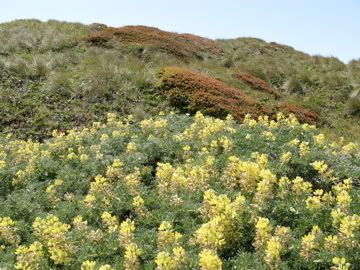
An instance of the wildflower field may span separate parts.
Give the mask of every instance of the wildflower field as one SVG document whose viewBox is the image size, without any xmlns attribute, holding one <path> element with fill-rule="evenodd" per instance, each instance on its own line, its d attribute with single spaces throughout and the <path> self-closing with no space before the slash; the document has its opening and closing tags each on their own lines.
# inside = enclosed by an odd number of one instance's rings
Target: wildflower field
<svg viewBox="0 0 360 270">
<path fill-rule="evenodd" d="M 199 112 L 194 116 L 169 113 L 142 120 L 132 116 L 121 117 L 109 112 L 106 123 L 95 122 L 87 128 L 62 132 L 53 131 L 53 137 L 41 143 L 14 139 L 10 136 L 0 138 L 0 269 L 80 269 L 84 270 L 141 269 L 173 270 L 188 269 L 214 270 L 223 269 L 328 269 L 336 270 L 359 269 L 360 261 L 360 153 L 358 144 L 345 142 L 341 139 L 334 142 L 328 140 L 314 125 L 302 124 L 292 115 L 286 117 L 280 112 L 273 121 L 266 117 L 252 119 L 248 114 L 240 125 L 230 115 L 223 120 L 205 116 Z"/>
</svg>

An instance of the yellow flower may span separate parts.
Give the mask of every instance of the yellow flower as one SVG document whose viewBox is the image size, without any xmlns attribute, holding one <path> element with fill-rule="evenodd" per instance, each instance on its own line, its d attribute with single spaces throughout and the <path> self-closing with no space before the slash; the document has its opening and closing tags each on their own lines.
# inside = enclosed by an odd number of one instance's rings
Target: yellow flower
<svg viewBox="0 0 360 270">
<path fill-rule="evenodd" d="M 140 269 L 140 265 L 139 256 L 141 256 L 142 252 L 140 248 L 135 244 L 133 243 L 131 243 L 125 246 L 124 261 L 124 269 L 127 270 L 135 270 Z"/>
<path fill-rule="evenodd" d="M 16 258 L 15 269 L 23 270 L 40 269 L 40 266 L 44 255 L 43 251 L 43 247 L 41 243 L 36 241 L 36 242 L 32 243 L 29 247 L 24 246 L 20 246 L 15 250 Z"/>
<path fill-rule="evenodd" d="M 272 226 L 269 219 L 261 217 L 259 217 L 255 225 L 256 230 L 256 234 L 255 241 L 253 245 L 259 250 L 262 250 L 266 243 L 270 238 L 271 236 Z"/>
<path fill-rule="evenodd" d="M 309 182 L 304 181 L 303 178 L 302 178 L 298 176 L 293 180 L 292 181 L 292 189 L 296 195 L 297 194 L 310 193 L 312 190 L 312 184 Z"/>
<path fill-rule="evenodd" d="M 220 217 L 215 217 L 208 222 L 204 224 L 195 232 L 195 236 L 196 242 L 197 243 L 204 248 L 215 249 L 219 249 L 223 246 L 224 246 L 226 242 L 224 238 L 225 238 L 225 229 L 224 224 L 225 224 L 224 220 Z"/>
<path fill-rule="evenodd" d="M 144 201 L 142 197 L 141 196 L 137 196 L 133 198 L 133 203 L 131 204 L 135 207 L 140 207 L 144 206 Z"/>
<path fill-rule="evenodd" d="M 342 190 L 336 197 L 337 204 L 340 208 L 345 209 L 349 208 L 352 200 L 350 195 L 349 194 L 346 190 Z"/>
<path fill-rule="evenodd" d="M 127 145 L 127 153 L 132 153 L 137 151 L 137 145 L 133 142 L 129 142 Z"/>
<path fill-rule="evenodd" d="M 339 237 L 336 235 L 330 235 L 326 237 L 325 236 L 325 241 L 324 246 L 326 250 L 333 252 L 336 250 L 339 245 Z"/>
<path fill-rule="evenodd" d="M 309 144 L 308 142 L 301 142 L 299 146 L 300 153 L 300 157 L 302 157 L 306 156 L 309 152 L 310 151 Z"/>
<path fill-rule="evenodd" d="M 87 229 L 87 227 L 88 225 L 86 220 L 83 220 L 82 216 L 79 215 L 77 216 L 73 219 L 73 224 L 75 229 L 78 230 L 83 230 Z"/>
<path fill-rule="evenodd" d="M 86 154 L 81 154 L 80 156 L 80 160 L 81 162 L 85 162 L 89 160 L 89 156 Z"/>
<path fill-rule="evenodd" d="M 81 270 L 94 270 L 96 265 L 96 262 L 94 261 L 87 260 L 83 262 L 81 266 Z"/>
<path fill-rule="evenodd" d="M 135 223 L 129 219 L 125 220 L 127 221 L 123 221 L 120 225 L 120 229 L 119 236 L 121 246 L 125 247 L 127 245 L 133 242 L 134 239 Z"/>
<path fill-rule="evenodd" d="M 174 232 L 172 224 L 166 221 L 163 221 L 160 225 L 158 229 L 158 236 L 157 240 L 158 248 L 160 250 L 168 249 L 166 248 L 174 246 L 178 245 L 178 243 L 179 239 L 183 236 L 180 233 L 176 232 Z"/>
<path fill-rule="evenodd" d="M 220 258 L 218 256 L 215 251 L 207 249 L 203 249 L 199 255 L 199 261 L 200 269 L 203 270 L 221 270 L 222 268 L 222 262 Z"/>
<path fill-rule="evenodd" d="M 16 226 L 15 228 L 16 222 L 14 221 L 9 217 L 0 217 L 0 240 L 4 241 L 6 243 L 4 244 L 14 245 L 18 244 L 20 240 L 19 236 L 16 233 Z"/>
<path fill-rule="evenodd" d="M 227 186 L 231 187 L 235 187 L 239 186 L 248 192 L 256 190 L 257 183 L 260 179 L 260 172 L 262 168 L 259 164 L 252 162 L 242 161 L 238 158 L 234 156 L 231 156 L 227 159 L 229 160 L 228 164 L 225 169 L 222 179 Z"/>
<path fill-rule="evenodd" d="M 107 228 L 109 233 L 115 232 L 118 228 L 118 220 L 116 216 L 112 216 L 109 212 L 103 212 L 101 216 L 102 222 Z"/>
<path fill-rule="evenodd" d="M 346 216 L 341 219 L 340 227 L 339 230 L 342 235 L 350 240 L 355 236 L 354 232 L 360 227 L 360 216 L 356 215 L 351 215 L 353 216 Z M 350 244 L 350 242 L 347 243 Z"/>
<path fill-rule="evenodd" d="M 289 162 L 292 156 L 292 153 L 290 152 L 285 152 L 287 153 L 283 153 L 280 160 L 282 164 L 285 164 Z"/>
<path fill-rule="evenodd" d="M 322 233 L 319 227 L 314 225 L 310 233 L 306 235 L 303 236 L 301 242 L 301 248 L 300 255 L 306 259 L 306 260 L 310 259 L 313 254 L 314 250 L 316 250 L 319 246 L 319 238 L 322 234 Z"/>
<path fill-rule="evenodd" d="M 350 153 L 354 151 L 354 150 L 358 150 L 358 145 L 352 142 L 350 143 L 349 143 L 343 146 L 342 149 L 345 153 Z"/>
<path fill-rule="evenodd" d="M 103 265 L 99 267 L 99 270 L 114 270 L 110 265 L 106 264 L 107 265 Z"/>
<path fill-rule="evenodd" d="M 282 250 L 282 246 L 280 242 L 277 238 L 278 237 L 272 237 L 267 241 L 266 246 L 265 255 L 264 260 L 270 268 L 271 269 L 277 269 L 277 267 L 280 261 L 281 252 Z"/>
<path fill-rule="evenodd" d="M 157 264 L 156 270 L 173 270 L 174 268 L 174 262 L 169 252 L 167 252 L 162 251 L 158 253 L 156 258 L 155 260 L 156 266 Z"/>
<path fill-rule="evenodd" d="M 351 263 L 347 263 L 345 258 L 341 257 L 342 258 L 336 257 L 335 256 L 332 260 L 332 263 L 335 265 L 330 269 L 333 270 L 349 270 L 351 265 L 349 264 Z"/>
<path fill-rule="evenodd" d="M 312 197 L 308 197 L 305 202 L 306 202 L 306 208 L 312 211 L 316 211 L 320 209 L 322 205 L 321 202 L 321 198 L 318 196 L 310 196 Z"/>
<path fill-rule="evenodd" d="M 311 164 L 315 170 L 319 172 L 320 174 L 324 175 L 328 168 L 328 165 L 323 162 L 325 161 L 316 161 L 312 163 Z"/>
<path fill-rule="evenodd" d="M 276 138 L 273 134 L 272 132 L 268 131 L 263 131 L 262 136 L 265 137 L 266 140 L 275 141 L 276 139 Z"/>
<path fill-rule="evenodd" d="M 313 136 L 314 142 L 319 145 L 323 145 L 325 141 L 325 137 L 324 134 L 323 134 L 319 133 L 321 134 L 315 135 Z"/>
<path fill-rule="evenodd" d="M 37 216 L 32 225 L 34 231 L 34 235 L 46 243 L 48 250 L 50 254 L 50 258 L 57 264 L 67 265 L 71 262 L 74 251 L 74 248 L 68 237 L 68 232 L 70 228 L 70 225 L 61 223 L 57 217 L 53 215 L 50 215 L 43 219 L 38 217 Z"/>
</svg>

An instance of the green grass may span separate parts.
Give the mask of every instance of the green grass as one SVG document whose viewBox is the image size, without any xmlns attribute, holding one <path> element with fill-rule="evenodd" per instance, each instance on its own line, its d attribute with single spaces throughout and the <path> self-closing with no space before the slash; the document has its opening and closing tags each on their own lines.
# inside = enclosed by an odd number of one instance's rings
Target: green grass
<svg viewBox="0 0 360 270">
<path fill-rule="evenodd" d="M 320 117 L 319 124 L 335 136 L 341 134 L 350 140 L 360 140 L 359 115 L 349 108 L 349 94 L 359 88 L 360 68 L 357 60 L 347 65 L 335 58 L 308 55 L 289 47 L 252 38 L 241 38 L 230 40 L 216 40 L 215 44 L 223 50 L 219 55 L 203 51 L 200 57 L 177 57 L 156 47 L 138 44 L 126 45 L 114 41 L 105 47 L 97 47 L 85 42 L 85 37 L 97 30 L 96 25 L 87 25 L 54 21 L 43 22 L 35 20 L 18 20 L 12 22 L 0 24 L 0 37 L 3 41 L 0 45 L 0 133 L 11 133 L 20 138 L 33 138 L 41 140 L 48 138 L 53 129 L 65 130 L 74 127 L 84 126 L 94 120 L 104 119 L 105 114 L 110 111 L 115 111 L 125 115 L 132 112 L 135 108 L 149 114 L 157 113 L 161 110 L 177 110 L 168 105 L 166 98 L 160 95 L 156 88 L 159 70 L 164 67 L 176 65 L 200 71 L 223 81 L 233 87 L 239 88 L 265 106 L 271 106 L 284 102 L 291 102 L 318 113 Z M 267 81 L 281 96 L 280 100 L 276 101 L 267 95 L 253 89 L 232 76 L 239 68 Z"/>
</svg>

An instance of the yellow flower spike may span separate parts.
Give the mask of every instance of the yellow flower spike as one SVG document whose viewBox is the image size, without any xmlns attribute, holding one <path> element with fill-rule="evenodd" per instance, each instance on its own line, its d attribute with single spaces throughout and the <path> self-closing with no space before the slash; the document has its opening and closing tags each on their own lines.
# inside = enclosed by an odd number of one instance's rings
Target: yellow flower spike
<svg viewBox="0 0 360 270">
<path fill-rule="evenodd" d="M 342 236 L 346 237 L 348 241 L 349 246 L 352 239 L 353 241 L 355 231 L 359 229 L 360 227 L 360 216 L 359 216 L 355 214 L 351 216 L 345 216 L 341 219 L 340 226 L 339 230 Z"/>
<path fill-rule="evenodd" d="M 73 223 L 75 229 L 80 231 L 85 230 L 87 229 L 88 225 L 86 220 L 83 220 L 82 216 L 79 215 L 74 218 L 72 223 Z"/>
<path fill-rule="evenodd" d="M 118 220 L 116 216 L 112 216 L 109 212 L 103 212 L 101 216 L 102 223 L 107 227 L 108 233 L 110 233 L 115 232 L 118 228 L 118 224 L 119 224 Z"/>
<path fill-rule="evenodd" d="M 332 263 L 335 265 L 330 269 L 333 270 L 349 270 L 351 265 L 349 264 L 351 263 L 346 262 L 346 259 L 342 257 L 341 258 L 339 257 L 335 257 L 332 259 Z"/>
<path fill-rule="evenodd" d="M 173 248 L 173 257 L 174 265 L 178 268 L 185 263 L 186 259 L 186 252 L 184 248 L 180 246 Z"/>
<path fill-rule="evenodd" d="M 37 217 L 32 225 L 35 236 L 46 243 L 48 250 L 50 254 L 50 258 L 54 261 L 55 264 L 66 265 L 70 264 L 74 252 L 74 248 L 73 243 L 69 242 L 68 233 L 71 225 L 61 223 L 57 217 L 53 215 L 50 215 L 43 219 L 38 217 Z"/>
<path fill-rule="evenodd" d="M 182 238 L 182 234 L 178 233 L 179 232 L 174 232 L 172 224 L 166 221 L 163 221 L 160 225 L 158 229 L 158 235 L 157 242 L 159 251 L 160 250 L 164 250 L 168 248 L 169 247 L 176 246 L 180 243 L 177 242 Z"/>
<path fill-rule="evenodd" d="M 311 232 L 306 235 L 303 236 L 301 242 L 301 248 L 300 255 L 306 259 L 307 260 L 308 260 L 312 257 L 313 253 L 313 251 L 317 249 L 319 246 L 319 239 L 322 234 L 322 232 L 319 227 L 315 225 L 312 229 Z"/>
<path fill-rule="evenodd" d="M 347 154 L 349 154 L 353 152 L 355 153 L 356 149 L 357 151 L 359 146 L 356 144 L 352 142 L 348 144 L 347 144 L 342 147 L 342 151 Z"/>
<path fill-rule="evenodd" d="M 270 268 L 271 269 L 278 269 L 278 265 L 281 260 L 281 256 L 282 248 L 283 248 L 278 238 L 276 237 L 272 237 L 267 241 L 266 246 L 264 260 Z"/>
<path fill-rule="evenodd" d="M 208 222 L 202 225 L 195 233 L 195 240 L 200 246 L 204 248 L 215 249 L 219 249 L 226 244 L 225 237 L 225 228 L 224 226 L 226 223 L 223 218 L 219 217 L 215 217 Z"/>
<path fill-rule="evenodd" d="M 173 259 L 169 253 L 170 252 L 166 252 L 162 251 L 158 253 L 156 258 L 155 260 L 156 266 L 157 264 L 156 270 L 174 270 L 174 263 Z"/>
<path fill-rule="evenodd" d="M 320 174 L 324 175 L 325 173 L 328 169 L 328 165 L 323 162 L 325 161 L 316 161 L 312 163 L 311 164 L 315 170 L 319 172 Z"/>
<path fill-rule="evenodd" d="M 304 181 L 304 179 L 303 178 L 298 176 L 293 180 L 292 181 L 292 191 L 296 194 L 300 195 L 306 193 L 311 193 L 312 191 L 312 184 L 309 182 Z"/>
<path fill-rule="evenodd" d="M 290 161 L 292 157 L 292 153 L 290 152 L 285 152 L 287 153 L 283 153 L 280 159 L 280 160 L 282 164 L 286 164 Z"/>
<path fill-rule="evenodd" d="M 126 149 L 127 153 L 133 153 L 137 151 L 138 150 L 137 145 L 133 142 L 129 142 L 127 145 Z"/>
<path fill-rule="evenodd" d="M 14 221 L 9 217 L 0 217 L 0 240 L 2 240 L 5 244 L 14 245 L 18 244 L 20 240 L 20 238 L 16 233 L 16 222 Z"/>
<path fill-rule="evenodd" d="M 330 236 L 326 236 L 324 240 L 325 240 L 324 246 L 326 250 L 331 252 L 335 252 L 339 246 L 340 242 L 339 237 L 336 235 L 328 235 Z"/>
<path fill-rule="evenodd" d="M 301 142 L 299 146 L 300 156 L 300 157 L 304 157 L 305 156 L 309 153 L 310 149 L 309 144 L 308 142 Z"/>
<path fill-rule="evenodd" d="M 305 202 L 306 204 L 306 208 L 311 211 L 316 211 L 320 210 L 322 206 L 321 202 L 321 198 L 317 196 L 311 196 L 313 197 L 308 197 Z"/>
<path fill-rule="evenodd" d="M 199 261 L 200 269 L 203 270 L 221 270 L 222 268 L 222 262 L 220 258 L 218 256 L 215 251 L 209 249 L 205 249 L 201 251 L 199 255 Z"/>
<path fill-rule="evenodd" d="M 269 219 L 261 217 L 260 216 L 257 220 L 256 225 L 255 223 L 256 233 L 255 241 L 253 244 L 258 250 L 262 250 L 266 243 L 270 238 L 271 236 L 272 226 Z"/>
<path fill-rule="evenodd" d="M 336 197 L 336 199 L 338 207 L 343 208 L 341 209 L 346 209 L 350 207 L 352 200 L 350 195 L 346 190 L 342 190 Z"/>
<path fill-rule="evenodd" d="M 109 265 L 108 264 L 100 266 L 98 270 L 115 270 Z"/>
<path fill-rule="evenodd" d="M 96 262 L 94 261 L 87 260 L 83 262 L 81 266 L 81 270 L 94 270 L 96 266 Z"/>
<path fill-rule="evenodd" d="M 125 270 L 135 270 L 140 269 L 140 262 L 139 257 L 141 256 L 142 252 L 140 248 L 135 244 L 133 243 L 131 243 L 125 246 L 124 260 L 124 264 L 123 265 Z"/>
<path fill-rule="evenodd" d="M 141 177 L 141 173 L 139 169 L 140 168 L 135 168 L 133 173 L 131 173 L 126 176 L 125 175 L 124 181 L 127 189 L 130 195 L 135 196 L 136 196 L 140 193 Z"/>
<path fill-rule="evenodd" d="M 145 203 L 143 198 L 141 196 L 137 196 L 133 198 L 133 202 L 132 205 L 137 208 L 144 206 L 144 202 Z"/>
<path fill-rule="evenodd" d="M 29 247 L 24 246 L 20 246 L 15 250 L 16 258 L 15 269 L 23 270 L 36 269 L 40 269 L 40 266 L 44 256 L 43 249 L 43 245 L 39 242 L 35 241 L 37 242 L 32 243 Z"/>
<path fill-rule="evenodd" d="M 119 237 L 120 242 L 121 246 L 125 247 L 127 245 L 131 243 L 133 243 L 134 237 L 135 227 L 135 223 L 129 219 L 125 220 L 127 221 L 124 221 L 120 224 Z"/>
<path fill-rule="evenodd" d="M 319 145 L 323 145 L 325 141 L 325 135 L 320 133 L 320 134 L 313 136 L 314 142 Z"/>
</svg>

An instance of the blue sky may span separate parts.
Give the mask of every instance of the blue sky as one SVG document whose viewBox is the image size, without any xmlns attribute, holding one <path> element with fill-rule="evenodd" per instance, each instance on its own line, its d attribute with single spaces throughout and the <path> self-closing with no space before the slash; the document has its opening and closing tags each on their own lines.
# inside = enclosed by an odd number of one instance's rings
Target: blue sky
<svg viewBox="0 0 360 270">
<path fill-rule="evenodd" d="M 297 49 L 312 54 L 318 54 L 326 56 L 335 56 L 346 62 L 352 59 L 360 59 L 360 0 L 216 0 L 136 0 L 126 1 L 104 0 L 100 1 L 88 0 L 0 0 L 0 22 L 4 22 L 24 18 L 35 18 L 43 20 L 54 19 L 67 21 L 87 23 L 98 22 L 113 26 L 132 25 L 144 25 L 155 26 L 165 30 L 191 33 L 213 38 L 255 37 L 292 46 Z"/>
</svg>

